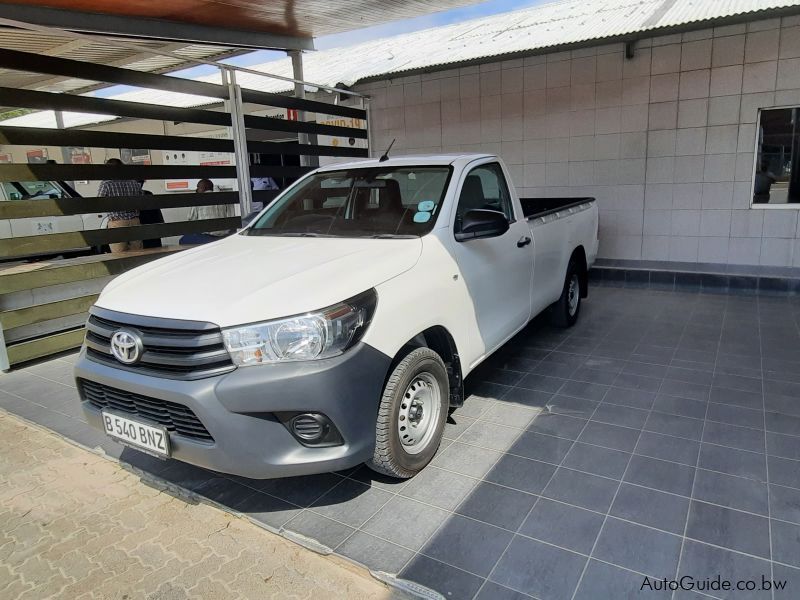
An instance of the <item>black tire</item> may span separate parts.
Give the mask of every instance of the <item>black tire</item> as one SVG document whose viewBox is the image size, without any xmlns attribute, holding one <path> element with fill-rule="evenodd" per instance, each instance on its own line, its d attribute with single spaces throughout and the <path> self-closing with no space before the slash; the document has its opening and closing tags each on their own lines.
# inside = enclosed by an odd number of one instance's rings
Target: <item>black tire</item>
<svg viewBox="0 0 800 600">
<path fill-rule="evenodd" d="M 406 479 L 412 477 L 426 466 L 432 459 L 440 444 L 449 406 L 449 382 L 445 364 L 439 355 L 431 349 L 423 347 L 415 349 L 406 355 L 394 368 L 388 379 L 382 396 L 377 418 L 375 451 L 372 460 L 366 464 L 377 472 L 397 478 Z M 412 383 L 417 384 L 420 376 L 430 380 L 428 384 L 438 386 L 438 414 L 430 413 L 432 419 L 427 426 L 433 428 L 428 437 L 423 436 L 424 446 L 412 453 L 408 451 L 401 440 L 400 424 L 401 410 L 406 410 L 408 404 L 402 402 L 408 399 L 409 387 Z M 431 402 L 436 403 L 435 394 Z"/>
<path fill-rule="evenodd" d="M 560 298 L 550 307 L 550 314 L 552 323 L 556 326 L 566 328 L 572 327 L 577 321 L 580 312 L 582 288 L 581 278 L 577 262 L 573 259 L 571 259 L 568 266 Z M 574 289 L 572 291 L 577 301 L 570 302 L 570 289 L 572 285 Z"/>
</svg>

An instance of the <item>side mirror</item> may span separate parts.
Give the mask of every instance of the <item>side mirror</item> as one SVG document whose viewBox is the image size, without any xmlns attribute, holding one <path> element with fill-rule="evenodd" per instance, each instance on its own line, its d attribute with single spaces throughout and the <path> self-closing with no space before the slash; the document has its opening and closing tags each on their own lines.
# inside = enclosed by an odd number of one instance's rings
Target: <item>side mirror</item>
<svg viewBox="0 0 800 600">
<path fill-rule="evenodd" d="M 509 223 L 507 218 L 503 212 L 483 209 L 474 209 L 465 213 L 462 218 L 460 231 L 455 233 L 455 239 L 460 242 L 474 239 L 494 237 L 504 234 L 509 228 Z"/>
</svg>

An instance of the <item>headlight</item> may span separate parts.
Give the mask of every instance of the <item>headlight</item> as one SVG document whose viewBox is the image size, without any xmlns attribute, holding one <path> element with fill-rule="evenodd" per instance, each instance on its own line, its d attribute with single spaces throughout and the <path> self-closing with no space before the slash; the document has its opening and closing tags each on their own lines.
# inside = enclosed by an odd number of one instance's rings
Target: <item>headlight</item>
<svg viewBox="0 0 800 600">
<path fill-rule="evenodd" d="M 236 366 L 246 366 L 291 361 L 300 361 L 327 358 L 343 353 L 360 339 L 372 318 L 377 301 L 377 295 L 374 289 L 325 309 L 301 315 L 251 325 L 229 328 L 222 331 L 225 346 Z"/>
</svg>

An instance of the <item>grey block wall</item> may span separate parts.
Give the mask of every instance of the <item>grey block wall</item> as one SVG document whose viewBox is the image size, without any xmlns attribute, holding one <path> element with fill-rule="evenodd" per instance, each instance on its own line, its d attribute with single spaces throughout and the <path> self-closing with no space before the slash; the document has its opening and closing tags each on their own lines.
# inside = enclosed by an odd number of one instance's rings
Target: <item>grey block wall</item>
<svg viewBox="0 0 800 600">
<path fill-rule="evenodd" d="M 622 43 L 465 67 L 357 85 L 357 89 L 372 95 L 372 124 L 376 152 L 396 138 L 393 154 L 426 152 L 481 151 L 499 153 L 509 166 L 516 186 L 526 196 L 591 195 L 597 197 L 601 212 L 601 257 L 614 258 L 800 267 L 800 233 L 797 209 L 750 208 L 758 110 L 763 107 L 800 106 L 800 17 L 794 16 L 639 40 L 634 59 L 626 59 Z"/>
</svg>

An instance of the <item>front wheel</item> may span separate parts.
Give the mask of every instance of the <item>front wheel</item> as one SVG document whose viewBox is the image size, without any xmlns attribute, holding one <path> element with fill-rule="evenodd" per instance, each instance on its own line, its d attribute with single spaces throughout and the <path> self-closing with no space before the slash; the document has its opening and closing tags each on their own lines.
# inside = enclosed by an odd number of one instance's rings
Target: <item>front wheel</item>
<svg viewBox="0 0 800 600">
<path fill-rule="evenodd" d="M 564 284 L 560 298 L 551 307 L 551 316 L 554 325 L 565 328 L 573 326 L 577 321 L 580 310 L 581 298 L 581 280 L 577 264 L 575 260 L 570 260 L 567 270 Z"/>
<path fill-rule="evenodd" d="M 377 418 L 375 451 L 372 460 L 367 463 L 373 470 L 396 478 L 410 478 L 424 468 L 433 457 L 440 444 L 449 406 L 449 382 L 445 365 L 440 356 L 431 349 L 423 347 L 411 351 L 397 364 L 387 381 L 382 397 Z"/>
</svg>

